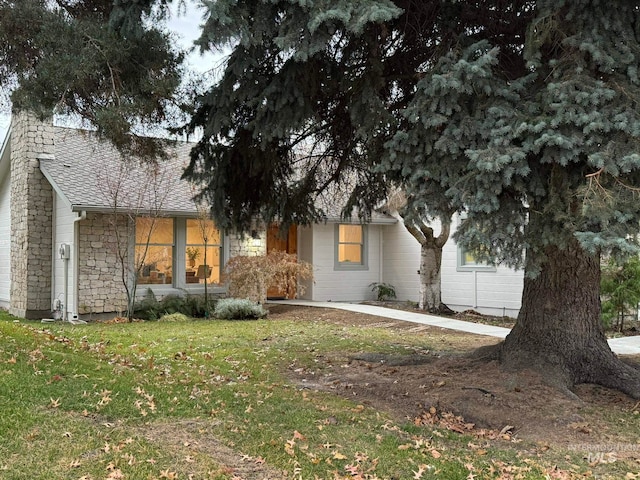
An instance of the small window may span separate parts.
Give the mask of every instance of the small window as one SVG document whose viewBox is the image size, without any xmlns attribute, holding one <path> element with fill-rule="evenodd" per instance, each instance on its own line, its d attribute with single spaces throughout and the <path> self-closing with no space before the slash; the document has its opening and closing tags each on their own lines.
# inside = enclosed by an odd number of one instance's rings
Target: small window
<svg viewBox="0 0 640 480">
<path fill-rule="evenodd" d="M 458 271 L 472 271 L 476 270 L 489 271 L 496 271 L 495 267 L 484 262 L 477 260 L 473 254 L 473 253 L 458 245 Z"/>
<path fill-rule="evenodd" d="M 361 225 L 338 224 L 337 227 L 337 244 L 336 267 L 340 269 L 347 269 L 351 268 L 358 269 L 366 268 L 366 234 L 365 227 Z"/>
<path fill-rule="evenodd" d="M 185 280 L 187 284 L 204 284 L 205 282 L 209 284 L 219 284 L 221 273 L 221 236 L 220 232 L 212 221 L 208 219 L 186 219 L 186 249 L 185 253 L 186 263 L 186 269 Z"/>
<path fill-rule="evenodd" d="M 135 267 L 138 273 L 137 278 L 138 284 L 173 284 L 173 265 L 174 231 L 173 219 L 163 218 L 139 217 L 136 221 L 135 250 Z"/>
</svg>

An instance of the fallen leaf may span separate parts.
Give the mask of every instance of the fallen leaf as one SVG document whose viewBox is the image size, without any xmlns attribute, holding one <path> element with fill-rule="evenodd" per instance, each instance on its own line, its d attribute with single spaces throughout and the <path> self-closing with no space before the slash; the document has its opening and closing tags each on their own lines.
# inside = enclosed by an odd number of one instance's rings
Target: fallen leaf
<svg viewBox="0 0 640 480">
<path fill-rule="evenodd" d="M 339 452 L 335 452 L 332 458 L 335 459 L 339 460 L 343 460 L 347 458 L 347 457 Z"/>
</svg>

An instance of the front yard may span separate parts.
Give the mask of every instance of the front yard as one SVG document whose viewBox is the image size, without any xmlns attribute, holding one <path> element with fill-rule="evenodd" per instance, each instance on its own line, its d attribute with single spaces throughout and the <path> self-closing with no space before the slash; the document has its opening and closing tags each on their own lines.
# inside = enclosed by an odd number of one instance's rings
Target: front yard
<svg viewBox="0 0 640 480">
<path fill-rule="evenodd" d="M 580 386 L 577 392 L 586 402 L 580 404 L 563 397 L 533 375 L 504 373 L 494 364 L 473 362 L 460 355 L 493 339 L 344 312 L 300 307 L 273 307 L 269 319 L 257 321 L 192 321 L 176 323 L 93 324 L 78 326 L 29 322 L 0 314 L 0 479 L 383 479 L 640 478 L 639 406 L 627 397 L 592 386 Z"/>
</svg>

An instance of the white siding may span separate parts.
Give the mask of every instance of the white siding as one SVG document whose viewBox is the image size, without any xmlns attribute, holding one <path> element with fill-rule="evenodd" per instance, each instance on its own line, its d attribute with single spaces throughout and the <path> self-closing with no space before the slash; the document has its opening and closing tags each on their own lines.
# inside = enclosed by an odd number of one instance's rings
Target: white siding
<svg viewBox="0 0 640 480">
<path fill-rule="evenodd" d="M 385 226 L 373 225 L 367 225 L 367 246 L 366 251 L 368 263 L 367 268 L 362 270 L 335 270 L 335 224 L 325 224 L 323 225 L 313 225 L 312 254 L 314 269 L 314 286 L 311 294 L 307 293 L 304 298 L 320 301 L 358 301 L 375 298 L 375 294 L 371 290 L 370 284 L 374 282 L 380 282 L 382 278 L 381 263 L 381 230 Z"/>
<path fill-rule="evenodd" d="M 458 271 L 458 248 L 456 242 L 450 237 L 443 249 L 441 290 L 443 303 L 457 311 L 473 309 L 483 314 L 517 316 L 520 307 L 523 282 L 523 272 L 499 266 L 493 271 Z M 401 220 L 395 225 L 384 227 L 384 255 L 383 272 L 384 282 L 394 285 L 398 300 L 418 301 L 419 287 L 418 271 L 420 258 L 420 247 L 418 242 L 408 233 Z M 439 225 L 434 223 L 435 234 L 439 234 Z M 451 232 L 455 232 L 456 218 Z"/>
<path fill-rule="evenodd" d="M 57 193 L 55 197 L 54 221 L 53 262 L 52 308 L 54 310 L 56 298 L 66 305 L 69 318 L 78 310 L 74 304 L 73 306 L 75 287 L 75 258 L 76 254 L 73 222 L 77 215 L 73 213 L 68 205 Z M 70 258 L 68 262 L 68 300 L 65 300 L 64 291 L 64 279 L 65 263 L 58 254 L 61 244 L 70 244 Z"/>
<path fill-rule="evenodd" d="M 299 260 L 313 264 L 313 227 L 299 227 L 298 232 L 298 239 L 297 252 Z M 300 298 L 308 299 L 312 299 L 315 285 L 314 279 L 312 279 L 304 282 L 305 292 Z"/>
<path fill-rule="evenodd" d="M 10 297 L 10 242 L 11 238 L 10 231 L 11 222 L 10 215 L 10 177 L 6 171 L 4 176 L 0 171 L 0 307 L 8 308 Z"/>
<path fill-rule="evenodd" d="M 520 309 L 524 275 L 522 271 L 499 266 L 493 270 L 459 271 L 458 264 L 458 248 L 456 242 L 450 238 L 443 250 L 442 273 L 442 302 L 454 310 L 459 311 L 471 309 L 483 314 L 496 315 L 500 316 L 505 315 L 515 317 Z"/>
<path fill-rule="evenodd" d="M 419 278 L 418 271 L 420 264 L 420 244 L 406 229 L 400 218 L 397 224 L 385 226 L 383 230 L 384 247 L 383 266 L 383 281 L 394 286 L 397 300 L 417 302 L 419 298 Z"/>
</svg>

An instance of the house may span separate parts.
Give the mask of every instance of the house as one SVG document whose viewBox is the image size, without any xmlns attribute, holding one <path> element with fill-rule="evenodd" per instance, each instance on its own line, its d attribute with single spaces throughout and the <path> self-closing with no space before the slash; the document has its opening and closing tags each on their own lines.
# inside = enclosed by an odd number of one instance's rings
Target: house
<svg viewBox="0 0 640 480">
<path fill-rule="evenodd" d="M 44 124 L 28 113 L 19 113 L 13 117 L 10 133 L 0 147 L 0 306 L 21 317 L 46 318 L 55 310 L 66 319 L 122 311 L 127 307 L 121 265 L 127 265 L 125 275 L 136 275 L 141 295 L 149 287 L 159 296 L 185 292 L 202 293 L 205 280 L 215 294 L 226 292 L 220 277 L 226 260 L 236 255 L 258 255 L 274 249 L 287 251 L 314 265 L 314 282 L 309 284 L 303 297 L 310 300 L 333 301 L 360 301 L 374 298 L 371 283 L 382 282 L 394 284 L 399 299 L 417 301 L 419 245 L 408 233 L 399 218 L 376 213 L 367 224 L 342 221 L 337 213 L 329 213 L 326 223 L 291 227 L 284 237 L 277 226 L 257 227 L 246 237 L 218 230 L 211 220 L 204 219 L 192 199 L 195 192 L 189 183 L 179 178 L 188 160 L 189 144 L 180 142 L 170 149 L 168 160 L 153 168 L 124 158 L 110 145 L 99 140 L 92 132 Z M 443 255 L 443 301 L 455 309 L 474 308 L 482 313 L 515 314 L 519 308 L 523 273 L 476 264 L 450 240 Z"/>
</svg>

